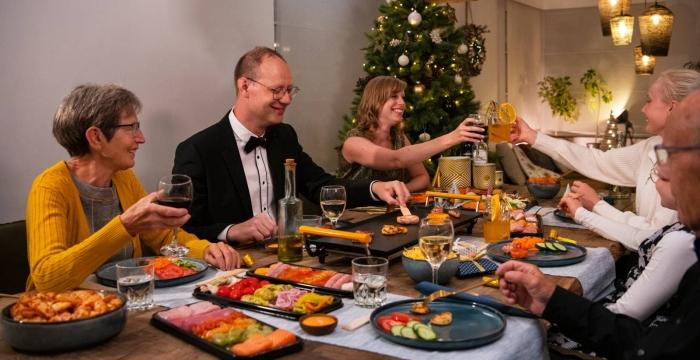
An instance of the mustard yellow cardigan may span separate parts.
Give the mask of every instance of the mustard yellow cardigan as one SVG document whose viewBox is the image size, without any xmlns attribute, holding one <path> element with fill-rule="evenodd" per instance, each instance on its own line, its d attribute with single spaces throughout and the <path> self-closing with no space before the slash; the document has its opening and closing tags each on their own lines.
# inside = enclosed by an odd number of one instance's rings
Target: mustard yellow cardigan
<svg viewBox="0 0 700 360">
<path fill-rule="evenodd" d="M 133 237 L 127 232 L 118 215 L 95 233 L 90 234 L 89 226 L 80 201 L 79 192 L 64 161 L 60 161 L 36 177 L 29 192 L 26 216 L 30 273 L 26 286 L 27 290 L 36 289 L 40 291 L 62 291 L 75 288 L 128 242 L 132 243 L 135 258 L 142 255 L 140 239 L 156 252 L 169 240 L 170 231 L 166 229 L 162 230 L 145 232 Z M 147 194 L 131 169 L 115 173 L 111 182 L 116 189 L 122 209 L 127 209 Z M 202 258 L 205 248 L 211 243 L 179 229 L 179 240 L 190 249 L 190 256 Z"/>
</svg>

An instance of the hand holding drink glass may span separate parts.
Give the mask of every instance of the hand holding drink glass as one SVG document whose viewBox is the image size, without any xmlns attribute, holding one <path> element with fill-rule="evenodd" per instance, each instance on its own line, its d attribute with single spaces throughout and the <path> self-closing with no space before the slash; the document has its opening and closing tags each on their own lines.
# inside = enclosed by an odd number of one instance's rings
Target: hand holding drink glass
<svg viewBox="0 0 700 360">
<path fill-rule="evenodd" d="M 332 185 L 330 186 L 323 186 L 320 195 L 320 203 L 323 213 L 331 222 L 333 228 L 335 228 L 338 220 L 342 215 L 345 209 L 346 203 L 346 192 L 344 186 L 338 185 Z"/>
<path fill-rule="evenodd" d="M 193 194 L 193 187 L 191 179 L 187 175 L 173 174 L 161 178 L 158 184 L 158 192 L 157 203 L 161 205 L 177 208 L 183 208 L 188 209 L 191 205 Z M 189 249 L 178 242 L 177 235 L 177 228 L 172 228 L 172 241 L 160 248 L 161 255 L 172 257 L 181 257 L 185 256 L 189 253 Z"/>
<path fill-rule="evenodd" d="M 454 237 L 454 230 L 452 222 L 449 218 L 426 218 L 421 220 L 418 236 L 419 236 L 419 247 L 430 265 L 432 270 L 432 282 L 437 284 L 437 277 L 439 268 L 446 259 L 451 251 Z"/>
<path fill-rule="evenodd" d="M 352 260 L 352 270 L 353 286 L 354 304 L 361 307 L 374 308 L 381 306 L 386 301 L 387 295 L 386 285 L 387 281 L 388 259 L 379 257 L 360 257 Z"/>
</svg>

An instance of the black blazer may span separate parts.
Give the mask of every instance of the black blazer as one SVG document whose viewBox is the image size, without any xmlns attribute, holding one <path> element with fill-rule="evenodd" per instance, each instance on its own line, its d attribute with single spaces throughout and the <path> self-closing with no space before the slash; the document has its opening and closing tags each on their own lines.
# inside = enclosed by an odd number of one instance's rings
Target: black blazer
<svg viewBox="0 0 700 360">
<path fill-rule="evenodd" d="M 201 131 L 179 144 L 176 150 L 173 173 L 186 174 L 192 178 L 194 187 L 194 197 L 190 213 L 192 217 L 183 228 L 201 238 L 215 241 L 226 226 L 243 222 L 253 217 L 250 196 L 234 134 L 230 124 L 227 112 L 219 122 Z M 348 208 L 373 203 L 369 190 L 370 181 L 348 181 L 340 180 L 327 173 L 304 152 L 294 129 L 289 124 L 277 124 L 266 129 L 268 163 L 270 168 L 275 202 L 284 196 L 284 159 L 293 158 L 296 162 L 296 190 L 312 202 L 319 202 L 321 186 L 332 184 L 341 184 L 346 186 Z"/>
</svg>

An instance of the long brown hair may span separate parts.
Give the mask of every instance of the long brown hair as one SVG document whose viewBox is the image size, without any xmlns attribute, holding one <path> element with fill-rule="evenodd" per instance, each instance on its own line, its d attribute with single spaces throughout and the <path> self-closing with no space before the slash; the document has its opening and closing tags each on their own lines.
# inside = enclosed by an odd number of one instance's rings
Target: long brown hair
<svg viewBox="0 0 700 360">
<path fill-rule="evenodd" d="M 362 97 L 358 106 L 357 115 L 358 120 L 357 129 L 362 133 L 370 135 L 373 129 L 377 127 L 380 112 L 384 104 L 390 99 L 393 94 L 404 91 L 406 87 L 406 82 L 391 76 L 377 76 L 369 81 L 364 89 Z M 397 133 L 392 128 L 392 135 L 396 134 L 402 134 L 401 130 L 396 128 Z"/>
</svg>

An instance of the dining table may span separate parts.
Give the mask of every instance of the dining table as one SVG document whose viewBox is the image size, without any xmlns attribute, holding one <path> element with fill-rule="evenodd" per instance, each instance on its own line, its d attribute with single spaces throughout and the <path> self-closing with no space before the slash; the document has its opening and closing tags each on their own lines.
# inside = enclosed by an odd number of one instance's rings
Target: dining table
<svg viewBox="0 0 700 360">
<path fill-rule="evenodd" d="M 53 359 L 142 359 L 163 358 L 209 359 L 213 356 L 194 346 L 162 331 L 150 324 L 151 318 L 155 312 L 165 309 L 162 305 L 149 310 L 138 312 L 129 312 L 126 326 L 118 336 L 104 343 L 88 348 L 67 353 L 51 354 Z M 377 359 L 393 358 L 387 354 L 370 351 L 349 341 L 330 343 L 322 338 L 299 333 L 304 339 L 303 350 L 283 357 L 293 359 L 344 359 L 348 358 Z M 576 240 L 578 244 L 590 249 L 607 249 L 614 262 L 624 254 L 625 250 L 619 243 L 608 240 L 586 229 L 576 228 L 556 228 L 560 235 Z M 414 298 L 423 295 L 415 288 L 416 284 L 403 269 L 400 259 L 390 261 L 387 278 L 387 286 L 391 296 Z M 483 281 L 479 276 L 462 279 L 453 277 L 446 286 L 456 289 L 472 288 L 471 292 L 480 295 L 489 295 L 501 301 L 504 300 L 497 288 L 478 285 Z M 297 264 L 316 267 L 321 267 L 343 272 L 351 272 L 351 260 L 348 256 L 330 254 L 326 259 L 324 264 L 320 264 L 317 258 L 306 256 Z M 278 261 L 277 256 L 267 251 L 261 246 L 239 249 L 242 254 L 250 255 L 254 262 L 253 267 Z M 559 286 L 579 295 L 585 294 L 582 284 L 576 276 L 560 275 L 546 275 Z M 25 359 L 44 359 L 45 355 L 18 352 L 13 349 L 2 339 L 0 333 L 0 358 Z M 344 218 L 350 220 L 370 216 L 366 212 L 349 209 L 345 211 Z M 483 237 L 482 221 L 477 221 L 470 233 L 461 235 L 477 238 Z M 80 287 L 115 290 L 97 284 L 92 276 Z M 552 200 L 538 199 L 539 206 L 556 206 L 556 199 Z M 536 337 L 546 355 L 546 346 L 542 329 Z M 0 298 L 0 309 L 14 302 L 13 298 Z M 527 194 L 526 187 L 508 187 L 507 191 L 517 191 L 522 194 Z M 544 320 L 528 320 L 537 323 L 537 327 L 544 328 Z M 502 344 L 504 351 L 517 351 L 506 344 Z M 451 355 L 458 356 L 458 349 Z M 550 229 L 545 225 L 545 233 Z M 340 323 L 336 333 L 340 331 Z"/>
</svg>

